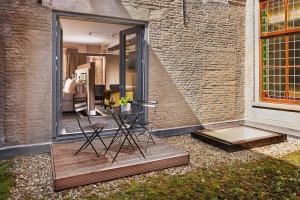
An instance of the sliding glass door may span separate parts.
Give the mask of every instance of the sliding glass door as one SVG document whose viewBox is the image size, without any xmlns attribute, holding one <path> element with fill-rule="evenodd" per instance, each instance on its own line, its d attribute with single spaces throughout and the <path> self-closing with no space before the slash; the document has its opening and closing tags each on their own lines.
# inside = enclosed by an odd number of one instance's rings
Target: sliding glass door
<svg viewBox="0 0 300 200">
<path fill-rule="evenodd" d="M 143 72 L 142 67 L 143 69 L 142 60 L 142 38 L 143 30 L 141 26 L 137 26 L 120 32 L 120 93 L 122 97 L 128 97 L 134 100 L 140 100 L 144 99 L 143 91 L 142 87 L 143 83 Z"/>
</svg>

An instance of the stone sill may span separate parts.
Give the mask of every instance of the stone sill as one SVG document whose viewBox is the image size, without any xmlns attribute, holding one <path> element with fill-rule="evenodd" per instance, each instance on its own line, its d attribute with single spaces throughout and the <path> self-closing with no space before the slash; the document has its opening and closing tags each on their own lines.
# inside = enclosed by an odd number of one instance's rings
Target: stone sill
<svg viewBox="0 0 300 200">
<path fill-rule="evenodd" d="M 257 108 L 267 109 L 276 110 L 286 111 L 293 112 L 300 112 L 300 106 L 296 105 L 282 104 L 274 103 L 258 102 L 254 102 L 252 105 L 252 107 Z"/>
</svg>

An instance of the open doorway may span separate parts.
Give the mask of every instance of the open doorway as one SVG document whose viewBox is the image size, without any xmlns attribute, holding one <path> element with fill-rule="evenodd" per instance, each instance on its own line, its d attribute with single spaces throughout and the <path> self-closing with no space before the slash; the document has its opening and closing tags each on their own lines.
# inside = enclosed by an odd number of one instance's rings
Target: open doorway
<svg viewBox="0 0 300 200">
<path fill-rule="evenodd" d="M 145 75 L 142 69 L 143 57 L 143 49 L 144 29 L 143 25 L 111 23 L 64 16 L 57 17 L 57 36 L 56 40 L 57 44 L 58 70 L 56 81 L 57 85 L 57 129 L 58 135 L 70 135 L 80 133 L 76 118 L 75 108 L 79 106 L 84 106 L 85 110 L 81 114 L 100 118 L 109 125 L 105 128 L 109 130 L 119 127 L 115 123 L 110 114 L 111 107 L 118 103 L 118 99 L 125 96 L 132 99 L 145 99 L 144 89 L 145 81 Z"/>
</svg>

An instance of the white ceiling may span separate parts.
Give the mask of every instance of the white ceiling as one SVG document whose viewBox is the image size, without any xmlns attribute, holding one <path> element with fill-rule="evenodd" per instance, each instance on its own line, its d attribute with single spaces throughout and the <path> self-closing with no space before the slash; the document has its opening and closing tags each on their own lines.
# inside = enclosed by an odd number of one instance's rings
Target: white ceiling
<svg viewBox="0 0 300 200">
<path fill-rule="evenodd" d="M 131 27 L 131 26 L 115 24 L 102 23 L 98 22 L 82 20 L 62 18 L 61 17 L 60 21 L 62 25 L 63 33 L 63 41 L 67 43 L 87 44 L 94 45 L 109 45 L 119 38 L 119 31 L 127 29 Z"/>
</svg>

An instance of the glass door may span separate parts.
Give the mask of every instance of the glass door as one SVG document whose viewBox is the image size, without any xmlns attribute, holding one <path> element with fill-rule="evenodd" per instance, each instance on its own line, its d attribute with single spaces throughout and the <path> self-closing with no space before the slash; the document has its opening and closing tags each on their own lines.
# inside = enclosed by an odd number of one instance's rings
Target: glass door
<svg viewBox="0 0 300 200">
<path fill-rule="evenodd" d="M 128 97 L 134 100 L 141 100 L 144 98 L 142 88 L 143 83 L 142 64 L 142 26 L 137 26 L 132 28 L 120 32 L 120 93 L 122 97 Z"/>
</svg>

